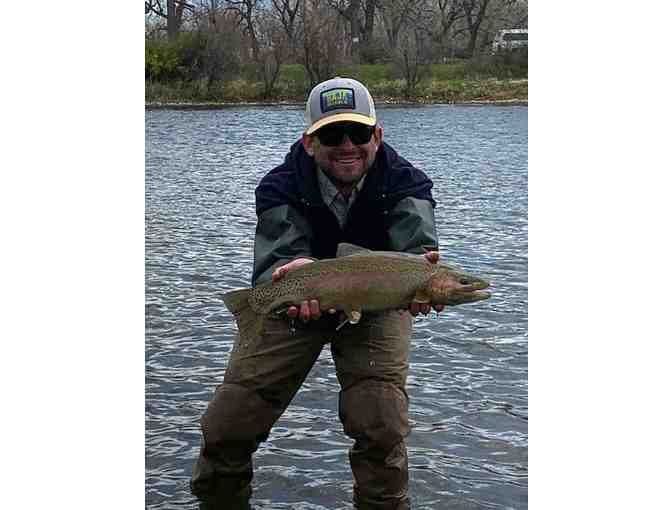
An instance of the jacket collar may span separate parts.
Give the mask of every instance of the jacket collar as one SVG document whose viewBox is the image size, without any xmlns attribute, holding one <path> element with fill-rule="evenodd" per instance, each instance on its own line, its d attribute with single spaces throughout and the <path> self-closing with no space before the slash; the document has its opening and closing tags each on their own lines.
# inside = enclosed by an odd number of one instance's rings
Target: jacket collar
<svg viewBox="0 0 672 510">
<path fill-rule="evenodd" d="M 290 153 L 293 165 L 296 171 L 298 189 L 301 195 L 301 201 L 306 205 L 310 207 L 318 207 L 324 205 L 317 175 L 318 170 L 314 160 L 305 150 L 300 139 L 292 147 Z M 358 196 L 366 196 L 370 197 L 382 194 L 383 181 L 382 176 L 382 168 L 384 167 L 386 144 L 383 142 L 377 151 L 376 158 L 372 166 L 366 174 L 362 188 L 359 191 Z"/>
</svg>

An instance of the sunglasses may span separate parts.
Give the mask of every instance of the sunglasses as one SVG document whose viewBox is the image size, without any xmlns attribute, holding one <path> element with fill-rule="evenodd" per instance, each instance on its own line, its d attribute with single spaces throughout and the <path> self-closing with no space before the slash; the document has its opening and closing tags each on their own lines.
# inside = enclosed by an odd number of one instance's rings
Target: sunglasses
<svg viewBox="0 0 672 510">
<path fill-rule="evenodd" d="M 321 143 L 326 146 L 337 146 L 341 144 L 346 134 L 352 143 L 356 145 L 361 145 L 369 142 L 374 132 L 374 126 L 368 126 L 363 124 L 352 122 L 345 122 L 341 123 L 333 123 L 319 129 L 315 133 Z"/>
</svg>

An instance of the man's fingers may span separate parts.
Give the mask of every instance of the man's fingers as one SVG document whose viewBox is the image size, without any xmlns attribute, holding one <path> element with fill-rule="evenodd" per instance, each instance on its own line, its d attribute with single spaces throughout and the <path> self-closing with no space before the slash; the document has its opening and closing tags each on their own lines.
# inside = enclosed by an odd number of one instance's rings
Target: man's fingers
<svg viewBox="0 0 672 510">
<path fill-rule="evenodd" d="M 312 299 L 309 303 L 309 307 L 311 318 L 314 320 L 319 319 L 321 315 L 321 313 L 318 300 L 314 299 Z"/>
<path fill-rule="evenodd" d="M 437 304 L 433 306 L 434 310 L 438 313 L 439 313 L 444 310 L 445 306 L 446 305 L 441 304 Z"/>
<path fill-rule="evenodd" d="M 299 310 L 296 306 L 290 306 L 287 311 L 287 316 L 293 319 L 294 319 L 298 316 Z"/>
<path fill-rule="evenodd" d="M 275 269 L 273 273 L 272 274 L 272 281 L 276 281 L 280 279 L 285 275 L 287 271 L 287 267 L 286 266 L 282 266 L 280 267 Z"/>
<path fill-rule="evenodd" d="M 413 316 L 417 316 L 420 312 L 425 315 L 429 314 L 432 308 L 432 305 L 428 303 L 422 303 L 412 302 L 409 307 L 409 311 Z M 434 305 L 434 309 L 438 312 L 444 309 L 444 305 Z"/>
<path fill-rule="evenodd" d="M 439 252 L 437 251 L 431 251 L 424 254 L 424 255 L 427 261 L 434 264 L 438 262 L 439 260 Z"/>
<path fill-rule="evenodd" d="M 301 303 L 299 315 L 302 321 L 306 322 L 310 320 L 310 309 L 308 301 L 304 301 Z"/>
</svg>

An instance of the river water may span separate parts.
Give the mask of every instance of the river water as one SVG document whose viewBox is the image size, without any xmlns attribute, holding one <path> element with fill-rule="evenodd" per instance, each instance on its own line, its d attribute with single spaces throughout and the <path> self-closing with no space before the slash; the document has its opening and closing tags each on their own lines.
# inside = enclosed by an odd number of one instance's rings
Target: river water
<svg viewBox="0 0 672 510">
<path fill-rule="evenodd" d="M 492 281 L 492 299 L 415 319 L 408 387 L 413 430 L 408 439 L 412 505 L 413 509 L 527 509 L 528 466 L 527 343 L 527 106 L 458 106 L 436 105 L 423 107 L 380 107 L 378 113 L 388 143 L 433 179 L 441 257 Z M 280 162 L 303 128 L 303 109 L 288 107 L 235 107 L 206 110 L 146 110 L 146 508 L 153 509 L 198 508 L 188 486 L 192 465 L 199 451 L 199 419 L 224 373 L 236 327 L 217 294 L 233 288 L 249 286 L 255 223 L 254 187 L 263 175 Z M 337 413 L 338 384 L 329 351 L 326 347 L 299 394 L 256 454 L 253 509 L 331 510 L 351 508 L 351 477 L 347 455 L 351 440 L 343 434 Z"/>
</svg>

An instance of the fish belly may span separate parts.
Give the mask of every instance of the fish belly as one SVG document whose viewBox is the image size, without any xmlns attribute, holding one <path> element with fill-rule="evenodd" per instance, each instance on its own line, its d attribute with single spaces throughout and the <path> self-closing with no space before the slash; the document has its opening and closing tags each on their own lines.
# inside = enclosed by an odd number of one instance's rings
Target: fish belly
<svg viewBox="0 0 672 510">
<path fill-rule="evenodd" d="M 348 309 L 376 311 L 404 307 L 410 302 L 415 292 L 415 286 L 405 285 L 403 281 L 388 273 L 370 272 L 350 272 L 348 273 L 326 274 L 309 282 L 306 289 L 307 299 L 319 299 L 321 309 Z"/>
</svg>

